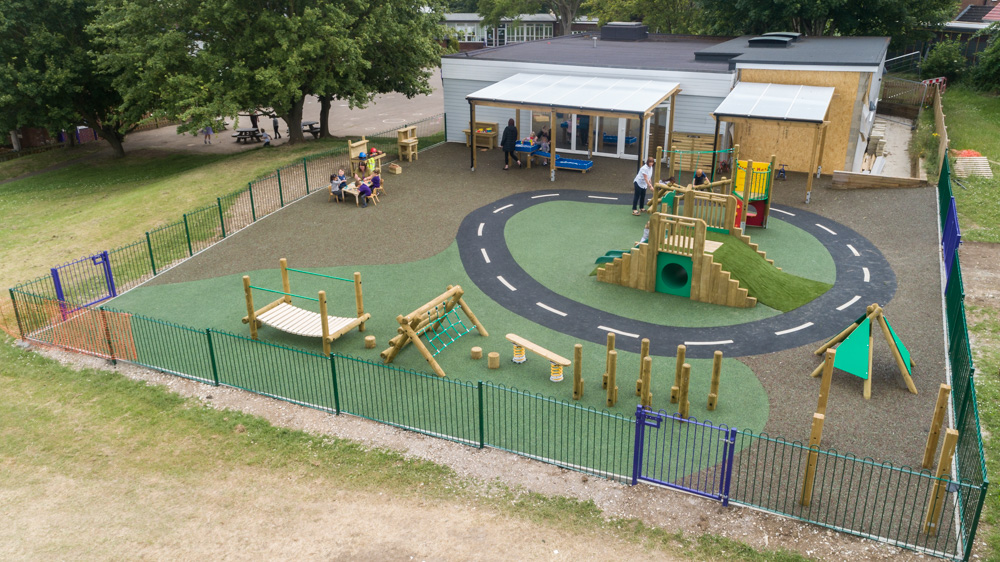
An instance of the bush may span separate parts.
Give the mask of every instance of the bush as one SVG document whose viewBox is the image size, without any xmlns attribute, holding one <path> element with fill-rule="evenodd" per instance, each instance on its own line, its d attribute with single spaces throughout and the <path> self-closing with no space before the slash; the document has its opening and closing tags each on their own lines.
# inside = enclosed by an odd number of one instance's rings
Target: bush
<svg viewBox="0 0 1000 562">
<path fill-rule="evenodd" d="M 1000 24 L 995 23 L 982 33 L 990 36 L 987 48 L 979 54 L 976 65 L 972 71 L 972 75 L 976 87 L 989 91 L 1000 90 Z"/>
<path fill-rule="evenodd" d="M 946 40 L 936 44 L 929 52 L 921 64 L 921 76 L 925 78 L 946 77 L 949 82 L 953 82 L 959 79 L 965 71 L 966 62 L 960 42 L 952 40 Z"/>
</svg>

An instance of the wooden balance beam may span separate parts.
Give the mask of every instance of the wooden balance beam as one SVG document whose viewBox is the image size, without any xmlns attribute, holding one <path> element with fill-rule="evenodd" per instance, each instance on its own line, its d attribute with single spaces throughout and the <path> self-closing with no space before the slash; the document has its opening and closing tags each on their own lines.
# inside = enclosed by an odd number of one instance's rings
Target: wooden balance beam
<svg viewBox="0 0 1000 562">
<path fill-rule="evenodd" d="M 550 380 L 554 382 L 558 382 L 563 380 L 562 368 L 571 364 L 569 360 L 515 334 L 508 333 L 505 338 L 514 345 L 513 362 L 518 364 L 526 362 L 525 350 L 529 350 L 538 355 L 550 361 L 551 365 L 550 376 Z"/>
</svg>

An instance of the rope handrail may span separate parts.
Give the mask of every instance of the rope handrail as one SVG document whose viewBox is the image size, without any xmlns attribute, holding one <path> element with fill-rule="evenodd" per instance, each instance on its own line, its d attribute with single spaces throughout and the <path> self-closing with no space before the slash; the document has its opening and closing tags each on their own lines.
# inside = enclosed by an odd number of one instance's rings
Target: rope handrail
<svg viewBox="0 0 1000 562">
<path fill-rule="evenodd" d="M 317 302 L 319 302 L 319 298 L 298 295 L 261 287 L 250 285 L 250 288 L 272 293 L 298 298 L 301 298 Z"/>
<path fill-rule="evenodd" d="M 300 270 L 286 267 L 287 271 L 312 275 L 331 279 L 349 282 L 353 282 L 353 279 L 349 279 L 333 276 L 308 271 L 304 270 Z"/>
</svg>

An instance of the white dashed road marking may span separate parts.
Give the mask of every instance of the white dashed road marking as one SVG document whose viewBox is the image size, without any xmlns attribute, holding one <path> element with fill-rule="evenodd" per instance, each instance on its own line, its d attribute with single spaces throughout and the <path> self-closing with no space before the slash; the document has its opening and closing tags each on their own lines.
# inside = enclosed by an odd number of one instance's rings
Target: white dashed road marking
<svg viewBox="0 0 1000 562">
<path fill-rule="evenodd" d="M 843 304 L 836 309 L 839 311 L 841 311 L 849 307 L 855 303 L 860 300 L 861 297 L 859 295 L 855 295 L 852 299 Z"/>
<path fill-rule="evenodd" d="M 847 244 L 847 246 L 851 251 L 855 257 L 860 257 L 860 253 L 850 244 Z"/>
<path fill-rule="evenodd" d="M 541 308 L 558 315 L 564 317 L 568 315 L 564 312 L 560 311 L 545 304 L 540 302 L 534 303 Z"/>
<path fill-rule="evenodd" d="M 867 267 L 863 267 L 864 278 L 864 282 L 868 283 L 869 282 L 871 277 L 869 269 Z"/>
<path fill-rule="evenodd" d="M 490 259 L 487 253 L 485 248 L 481 248 L 482 255 L 484 259 L 487 264 L 491 263 Z"/>
<path fill-rule="evenodd" d="M 480 237 L 482 237 L 485 223 L 480 223 L 479 228 L 478 226 L 478 231 L 477 235 Z"/>
<path fill-rule="evenodd" d="M 821 224 L 817 223 L 814 225 L 828 232 L 833 235 L 837 235 L 837 233 L 829 228 Z"/>
<path fill-rule="evenodd" d="M 772 211 L 784 214 L 788 216 L 797 216 L 793 213 L 789 212 L 773 207 L 771 207 L 771 211 Z"/>
<path fill-rule="evenodd" d="M 704 342 L 694 341 L 685 341 L 684 344 L 686 346 L 702 346 L 723 345 L 732 344 L 734 340 L 721 340 L 719 341 L 708 341 Z"/>
<path fill-rule="evenodd" d="M 509 204 L 494 210 L 493 213 L 495 214 L 499 212 L 508 208 L 513 207 L 513 204 Z"/>
<path fill-rule="evenodd" d="M 501 276 L 497 276 L 497 279 L 503 284 L 511 291 L 515 291 L 518 290 Z"/>
<path fill-rule="evenodd" d="M 598 329 L 605 331 L 612 332 L 621 335 L 633 338 L 639 338 L 639 335 L 637 334 L 622 331 L 602 325 L 598 325 Z"/>
<path fill-rule="evenodd" d="M 555 197 L 560 195 L 558 193 L 554 193 L 552 194 L 547 194 L 532 196 L 531 198 L 533 199 L 551 197 Z"/>
<path fill-rule="evenodd" d="M 792 328 L 780 331 L 776 331 L 774 335 L 784 335 L 802 330 L 807 328 L 813 326 L 813 322 L 808 322 L 799 326 Z"/>
<path fill-rule="evenodd" d="M 588 198 L 596 199 L 611 200 L 617 201 L 618 199 L 617 197 L 613 197 L 595 196 L 588 196 Z"/>
</svg>

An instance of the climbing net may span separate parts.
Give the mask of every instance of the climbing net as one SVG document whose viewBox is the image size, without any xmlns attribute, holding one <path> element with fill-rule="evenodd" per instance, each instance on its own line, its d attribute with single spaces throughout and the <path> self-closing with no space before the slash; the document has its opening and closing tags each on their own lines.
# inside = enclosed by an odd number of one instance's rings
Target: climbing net
<svg viewBox="0 0 1000 562">
<path fill-rule="evenodd" d="M 417 331 L 418 336 L 423 335 L 432 351 L 432 357 L 437 355 L 464 335 L 469 333 L 471 329 L 465 325 L 458 313 L 457 308 L 447 309 L 446 305 L 443 303 L 436 306 L 428 312 L 429 324 Z"/>
</svg>

